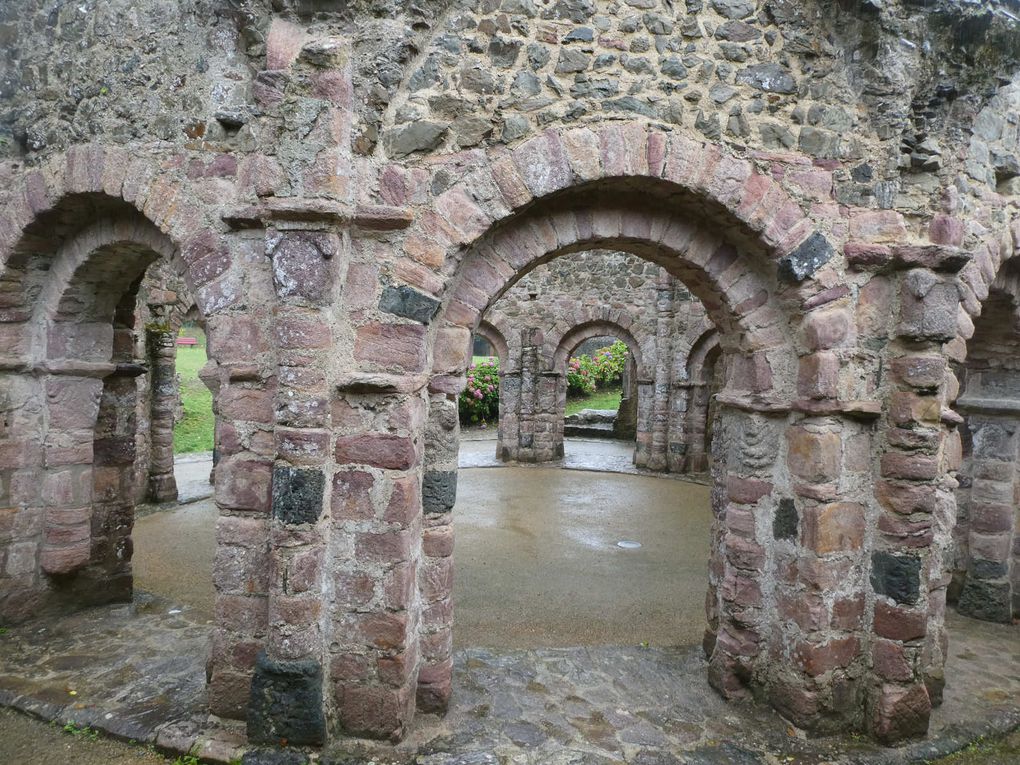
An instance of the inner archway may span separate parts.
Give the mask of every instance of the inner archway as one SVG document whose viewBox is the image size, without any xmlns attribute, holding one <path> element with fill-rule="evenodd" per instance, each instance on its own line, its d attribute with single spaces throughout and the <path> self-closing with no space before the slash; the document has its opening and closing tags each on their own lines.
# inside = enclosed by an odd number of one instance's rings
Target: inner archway
<svg viewBox="0 0 1020 765">
<path fill-rule="evenodd" d="M 1016 468 L 1020 453 L 1020 400 L 1016 397 L 1020 380 L 1020 317 L 1016 297 L 1016 268 L 1012 262 L 1004 265 L 974 323 L 974 333 L 967 343 L 967 358 L 957 371 L 961 390 L 955 406 L 964 419 L 960 427 L 963 438 L 962 464 L 959 470 L 957 496 L 958 514 L 954 532 L 956 549 L 954 570 L 955 580 L 951 593 L 961 614 L 982 620 L 1010 623 L 1020 615 L 1020 549 L 1015 542 L 1020 516 L 1016 503 L 1018 478 Z"/>
<path fill-rule="evenodd" d="M 742 240 L 740 248 L 692 222 L 678 220 L 676 214 L 651 207 L 630 208 L 616 196 L 612 203 L 582 196 L 581 200 L 562 201 L 548 210 L 520 214 L 507 227 L 498 227 L 473 245 L 440 317 L 438 340 L 469 335 L 485 311 L 523 273 L 554 258 L 597 247 L 629 252 L 663 267 L 670 276 L 683 282 L 702 302 L 720 334 L 720 346 L 728 350 L 726 387 L 720 394 L 720 420 L 729 446 L 715 463 L 716 494 L 706 647 L 711 656 L 713 684 L 727 695 L 742 695 L 745 681 L 766 667 L 755 668 L 770 629 L 764 588 L 757 584 L 766 549 L 774 539 L 763 540 L 750 521 L 734 530 L 735 513 L 745 513 L 749 519 L 761 512 L 773 538 L 772 521 L 782 495 L 795 496 L 784 466 L 785 450 L 774 447 L 786 439 L 786 429 L 810 442 L 820 436 L 840 442 L 839 430 L 801 431 L 794 426 L 788 405 L 796 357 L 788 343 L 794 332 L 770 298 L 780 289 L 775 265 L 754 245 Z M 504 449 L 516 447 L 518 460 L 555 449 L 555 435 L 538 426 L 529 432 L 503 433 Z M 794 466 L 794 479 L 832 480 L 838 467 L 809 460 Z M 663 391 L 652 412 L 668 423 L 668 391 Z M 532 392 L 556 383 L 522 379 L 521 392 Z M 532 337 L 532 344 L 538 348 L 545 338 Z M 782 539 L 789 539 L 787 530 L 777 527 Z M 430 480 L 426 448 L 426 483 Z M 455 372 L 452 366 L 434 372 Z M 438 623 L 425 629 L 446 629 Z M 748 643 L 748 633 L 760 635 Z M 450 519 L 434 516 L 433 523 Z M 444 350 L 436 355 L 451 359 Z"/>
</svg>

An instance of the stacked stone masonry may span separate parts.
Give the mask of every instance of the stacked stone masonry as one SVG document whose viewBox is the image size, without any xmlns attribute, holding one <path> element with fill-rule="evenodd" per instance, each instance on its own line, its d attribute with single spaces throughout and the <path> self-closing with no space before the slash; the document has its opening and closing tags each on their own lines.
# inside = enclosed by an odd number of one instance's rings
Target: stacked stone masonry
<svg viewBox="0 0 1020 765">
<path fill-rule="evenodd" d="M 700 302 L 662 268 L 625 253 L 586 252 L 541 265 L 520 280 L 487 309 L 477 331 L 494 347 L 502 362 L 497 456 L 506 460 L 541 462 L 562 458 L 567 360 L 588 340 L 613 337 L 627 344 L 629 355 L 621 417 L 633 410 L 636 445 L 634 460 L 639 467 L 693 473 L 706 472 L 708 464 L 707 423 L 710 392 L 715 379 L 714 362 L 719 348 L 716 333 Z M 659 334 L 658 323 L 663 322 L 668 331 Z"/>
<path fill-rule="evenodd" d="M 345 3 L 338 11 L 304 0 L 37 3 L 0 10 L 0 157 L 0 617 L 14 623 L 37 612 L 129 598 L 140 378 L 158 374 L 165 360 L 141 358 L 138 288 L 156 261 L 181 275 L 208 332 L 212 359 L 203 372 L 217 412 L 216 624 L 209 665 L 209 704 L 215 714 L 247 720 L 249 740 L 315 745 L 346 735 L 400 739 L 419 710 L 440 711 L 450 696 L 456 429 L 455 398 L 464 385 L 470 340 L 488 309 L 522 276 L 556 257 L 604 249 L 641 257 L 665 273 L 655 296 L 654 380 L 668 380 L 677 357 L 673 278 L 701 302 L 720 349 L 692 345 L 689 358 L 719 355 L 724 372 L 712 411 L 712 527 L 705 643 L 711 683 L 726 698 L 756 697 L 811 734 L 860 729 L 888 743 L 923 734 L 945 682 L 945 608 L 951 583 L 968 612 L 1001 619 L 1017 598 L 1013 363 L 987 351 L 1014 341 L 1015 323 L 980 324 L 1016 300 L 1019 62 L 1020 30 L 1007 2 L 790 2 L 786 0 L 508 0 Z M 655 391 L 649 421 L 669 423 L 670 397 Z M 649 455 L 667 451 L 669 427 L 653 427 Z M 538 355 L 546 339 L 530 334 L 521 352 Z"/>
</svg>

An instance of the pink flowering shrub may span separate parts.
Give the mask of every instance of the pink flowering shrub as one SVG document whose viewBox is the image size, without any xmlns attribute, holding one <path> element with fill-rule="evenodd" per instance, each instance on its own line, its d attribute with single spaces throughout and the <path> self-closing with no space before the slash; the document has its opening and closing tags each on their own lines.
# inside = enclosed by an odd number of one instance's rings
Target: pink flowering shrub
<svg viewBox="0 0 1020 765">
<path fill-rule="evenodd" d="M 598 389 L 616 386 L 621 383 L 623 370 L 627 362 L 628 348 L 622 341 L 616 341 L 610 346 L 596 350 L 591 356 L 585 355 L 569 359 L 567 369 L 568 396 L 575 397 L 590 396 Z"/>
<path fill-rule="evenodd" d="M 498 418 L 499 390 L 499 362 L 497 357 L 491 357 L 482 362 L 471 365 L 467 373 L 467 385 L 459 398 L 459 415 L 462 424 L 472 424 L 496 422 Z"/>
</svg>

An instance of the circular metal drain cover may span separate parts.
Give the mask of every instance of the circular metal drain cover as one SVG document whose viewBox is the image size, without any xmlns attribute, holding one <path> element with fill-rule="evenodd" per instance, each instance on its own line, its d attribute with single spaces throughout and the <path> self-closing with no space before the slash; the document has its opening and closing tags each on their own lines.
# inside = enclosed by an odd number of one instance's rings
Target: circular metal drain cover
<svg viewBox="0 0 1020 765">
<path fill-rule="evenodd" d="M 642 547 L 641 543 L 636 541 L 628 540 L 621 540 L 616 543 L 617 546 L 624 549 L 637 549 Z"/>
</svg>

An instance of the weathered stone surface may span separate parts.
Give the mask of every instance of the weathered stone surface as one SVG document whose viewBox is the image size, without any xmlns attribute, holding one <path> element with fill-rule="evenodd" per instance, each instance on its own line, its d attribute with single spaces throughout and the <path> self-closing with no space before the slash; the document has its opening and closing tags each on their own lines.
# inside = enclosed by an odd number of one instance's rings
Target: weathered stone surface
<svg viewBox="0 0 1020 765">
<path fill-rule="evenodd" d="M 316 523 L 322 512 L 325 481 L 325 476 L 320 469 L 299 468 L 284 466 L 276 466 L 273 471 L 272 494 L 272 512 L 274 517 L 288 524 Z"/>
<path fill-rule="evenodd" d="M 973 618 L 1002 623 L 1009 623 L 1013 616 L 1012 589 L 1007 581 L 989 581 L 975 575 L 967 577 L 958 605 L 960 612 Z"/>
<path fill-rule="evenodd" d="M 295 661 L 272 661 L 263 652 L 258 656 L 252 681 L 247 730 L 249 740 L 255 743 L 277 743 L 284 740 L 293 745 L 321 745 L 325 739 L 325 720 L 322 705 L 322 668 L 313 660 Z"/>
<path fill-rule="evenodd" d="M 399 158 L 418 152 L 427 151 L 437 148 L 441 143 L 447 131 L 447 126 L 441 123 L 425 121 L 419 121 L 399 128 L 395 128 L 383 134 L 383 143 L 391 157 Z"/>
<path fill-rule="evenodd" d="M 452 510 L 456 500 L 457 482 L 457 471 L 435 471 L 431 470 L 424 473 L 422 481 L 422 500 L 425 513 L 444 513 Z"/>
<path fill-rule="evenodd" d="M 259 749 L 247 751 L 241 759 L 241 765 L 306 765 L 309 761 L 307 754 L 298 750 L 286 749 Z"/>
<path fill-rule="evenodd" d="M 779 502 L 773 522 L 773 534 L 776 539 L 795 539 L 798 533 L 799 521 L 799 516 L 793 499 L 789 498 L 782 498 Z"/>
<path fill-rule="evenodd" d="M 439 302 L 433 298 L 423 294 L 405 285 L 396 286 L 388 286 L 383 290 L 379 304 L 379 309 L 385 312 L 427 324 L 432 320 L 439 308 Z"/>
<path fill-rule="evenodd" d="M 915 603 L 919 597 L 921 560 L 915 555 L 900 555 L 883 552 L 874 552 L 872 556 L 871 584 L 876 593 L 890 597 L 898 603 Z"/>
<path fill-rule="evenodd" d="M 750 66 L 737 72 L 737 82 L 745 83 L 765 92 L 788 94 L 796 92 L 796 84 L 792 76 L 787 70 L 776 64 L 761 64 Z"/>
<path fill-rule="evenodd" d="M 780 273 L 786 278 L 792 281 L 801 281 L 809 277 L 830 260 L 835 253 L 827 239 L 820 232 L 815 232 L 803 242 L 792 252 L 780 261 Z"/>
<path fill-rule="evenodd" d="M 387 3 L 262 3 L 208 20 L 204 4 L 133 3 L 27 4 L 0 17 L 0 192 L 0 619 L 129 593 L 133 497 L 141 484 L 169 493 L 170 365 L 158 354 L 147 382 L 135 339 L 147 328 L 170 337 L 193 303 L 208 335 L 210 361 L 202 373 L 216 404 L 216 500 L 226 518 L 243 518 L 264 531 L 223 533 L 215 578 L 222 600 L 209 694 L 215 710 L 242 715 L 248 670 L 261 640 L 280 654 L 320 656 L 343 668 L 334 698 L 353 731 L 397 737 L 409 727 L 416 698 L 440 706 L 451 698 L 449 555 L 418 556 L 422 466 L 452 470 L 452 459 L 430 456 L 426 409 L 455 401 L 467 381 L 465 344 L 505 291 L 541 286 L 490 332 L 504 366 L 500 454 L 534 462 L 564 457 L 560 406 L 565 366 L 580 327 L 626 333 L 633 363 L 618 421 L 633 421 L 639 467 L 714 473 L 717 526 L 710 566 L 711 681 L 727 696 L 765 696 L 813 733 L 862 723 L 889 740 L 916 734 L 927 719 L 918 687 L 937 695 L 944 656 L 944 564 L 952 564 L 965 603 L 988 601 L 979 588 L 1015 588 L 1015 477 L 991 462 L 1016 462 L 1016 428 L 1005 424 L 1016 394 L 1014 253 L 1020 230 L 1008 217 L 1017 182 L 1018 33 L 1007 15 L 952 1 L 843 3 L 834 17 L 792 2 L 575 0 L 395 4 Z M 865 612 L 889 635 L 911 635 L 911 676 L 893 680 L 856 661 L 850 690 L 823 647 L 847 636 L 867 645 Z M 315 465 L 332 474 L 331 520 L 312 530 L 323 500 L 297 479 Z M 349 601 L 318 596 L 314 573 L 324 560 L 340 561 Z M 653 261 L 591 270 L 588 247 L 623 248 Z M 548 731 L 513 715 L 503 741 L 533 743 Z M 576 258 L 553 288 L 533 271 L 563 253 Z M 430 550 L 444 552 L 444 515 L 429 513 Z M 811 633 L 846 631 L 801 647 L 787 626 Z M 791 612 L 790 592 L 832 595 Z M 871 560 L 879 606 L 867 591 L 859 561 Z M 644 730 L 627 730 L 627 757 L 637 760 Z"/>
</svg>

